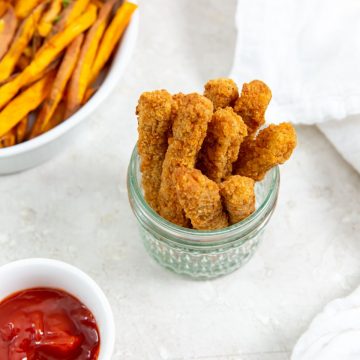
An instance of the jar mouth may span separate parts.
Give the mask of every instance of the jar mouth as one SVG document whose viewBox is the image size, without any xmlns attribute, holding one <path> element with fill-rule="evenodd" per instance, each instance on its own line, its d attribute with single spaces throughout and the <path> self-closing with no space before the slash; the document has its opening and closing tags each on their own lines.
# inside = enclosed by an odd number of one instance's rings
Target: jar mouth
<svg viewBox="0 0 360 360">
<path fill-rule="evenodd" d="M 265 177 L 269 182 L 268 190 L 262 202 L 257 205 L 256 211 L 243 220 L 237 223 L 221 229 L 211 230 L 200 230 L 185 228 L 172 223 L 162 217 L 148 205 L 144 197 L 140 178 L 138 175 L 140 172 L 140 160 L 137 149 L 137 145 L 135 145 L 130 160 L 127 177 L 129 197 L 132 196 L 136 207 L 133 211 L 138 219 L 140 220 L 136 210 L 140 212 L 143 218 L 142 223 L 147 221 L 152 226 L 170 235 L 186 242 L 192 242 L 197 244 L 204 243 L 217 243 L 224 239 L 230 238 L 234 235 L 239 233 L 246 234 L 255 228 L 261 223 L 268 219 L 272 212 L 276 203 L 280 180 L 280 173 L 278 165 L 269 170 Z"/>
</svg>

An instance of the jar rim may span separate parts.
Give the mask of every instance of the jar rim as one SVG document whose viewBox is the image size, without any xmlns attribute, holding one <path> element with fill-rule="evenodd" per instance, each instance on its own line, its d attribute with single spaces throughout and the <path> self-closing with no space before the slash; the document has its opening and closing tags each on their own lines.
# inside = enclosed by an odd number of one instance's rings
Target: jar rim
<svg viewBox="0 0 360 360">
<path fill-rule="evenodd" d="M 272 211 L 275 205 L 277 198 L 280 180 L 280 175 L 279 166 L 276 166 L 269 170 L 266 176 L 271 176 L 271 181 L 268 192 L 263 200 L 252 214 L 243 220 L 237 223 L 224 228 L 213 230 L 201 230 L 191 229 L 179 226 L 167 220 L 154 211 L 146 201 L 144 197 L 141 184 L 137 176 L 137 168 L 140 164 L 140 160 L 137 149 L 137 145 L 135 145 L 130 160 L 127 177 L 129 196 L 133 196 L 136 204 L 139 206 L 139 209 L 146 219 L 158 228 L 169 234 L 174 236 L 175 241 L 188 243 L 191 242 L 197 245 L 204 243 L 208 244 L 221 241 L 222 238 L 231 236 L 246 228 L 251 228 Z M 180 241 L 179 237 L 184 237 Z"/>
</svg>

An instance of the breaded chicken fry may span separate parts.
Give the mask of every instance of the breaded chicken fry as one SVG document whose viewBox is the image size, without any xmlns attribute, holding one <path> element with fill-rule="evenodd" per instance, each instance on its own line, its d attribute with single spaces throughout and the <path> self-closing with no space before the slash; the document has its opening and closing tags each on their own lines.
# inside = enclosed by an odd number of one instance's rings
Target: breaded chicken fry
<svg viewBox="0 0 360 360">
<path fill-rule="evenodd" d="M 252 214 L 255 210 L 255 203 L 254 180 L 250 178 L 237 175 L 234 175 L 227 178 L 227 180 L 223 182 L 219 185 L 220 189 L 220 194 L 222 198 L 225 207 L 229 215 L 229 220 L 230 224 L 234 224 L 239 222 L 247 217 Z"/>
<path fill-rule="evenodd" d="M 236 114 L 231 107 L 223 109 L 220 108 L 213 114 L 204 143 L 200 151 L 197 166 L 205 175 L 215 182 L 219 183 L 232 173 L 232 164 L 237 160 L 240 146 L 244 138 L 247 134 L 247 128 L 241 117 Z"/>
<path fill-rule="evenodd" d="M 234 172 L 235 174 L 249 177 L 257 181 L 263 179 L 267 171 L 274 166 L 285 162 L 290 157 L 292 152 L 296 145 L 296 131 L 290 123 L 283 123 L 278 125 L 271 125 L 261 131 L 255 139 L 249 138 L 246 139 L 241 146 L 238 159 L 234 165 Z"/>
<path fill-rule="evenodd" d="M 214 109 L 223 108 L 233 105 L 233 104 L 239 95 L 237 86 L 233 80 L 226 78 L 220 78 L 208 81 L 205 85 L 204 95 L 212 101 L 214 106 Z"/>
<path fill-rule="evenodd" d="M 208 123 L 211 119 L 213 110 L 213 106 L 210 100 L 196 93 L 187 95 L 178 95 L 175 101 L 173 112 L 174 117 L 172 131 L 172 138 L 169 139 L 169 145 L 164 159 L 159 196 L 159 214 L 169 221 L 181 226 L 186 226 L 188 222 L 178 201 L 175 191 L 175 186 L 172 175 L 176 167 L 183 166 L 189 168 L 193 168 L 198 154 L 206 134 Z"/>
<path fill-rule="evenodd" d="M 244 84 L 242 90 L 241 95 L 235 103 L 234 108 L 235 112 L 240 115 L 247 126 L 249 135 L 254 134 L 265 122 L 265 117 L 264 117 L 266 109 L 270 101 L 272 96 L 271 91 L 267 85 L 261 81 L 255 80 L 247 84 L 247 83 Z"/>
<path fill-rule="evenodd" d="M 194 229 L 203 230 L 210 230 L 223 228 L 228 226 L 228 221 L 227 216 L 223 209 L 218 185 L 204 175 L 198 169 L 191 169 L 184 167 L 179 167 L 174 170 L 173 177 L 175 184 L 177 197 L 180 204 L 184 210 L 187 217 L 189 218 Z"/>
<path fill-rule="evenodd" d="M 171 119 L 172 97 L 167 91 L 163 90 L 148 92 L 143 93 L 140 98 L 137 107 L 139 140 L 138 138 L 138 150 L 141 160 L 142 183 L 145 194 L 145 199 L 154 210 L 158 212 L 158 198 L 161 180 L 162 165 L 164 160 L 166 151 L 168 146 L 168 132 L 171 127 Z"/>
</svg>

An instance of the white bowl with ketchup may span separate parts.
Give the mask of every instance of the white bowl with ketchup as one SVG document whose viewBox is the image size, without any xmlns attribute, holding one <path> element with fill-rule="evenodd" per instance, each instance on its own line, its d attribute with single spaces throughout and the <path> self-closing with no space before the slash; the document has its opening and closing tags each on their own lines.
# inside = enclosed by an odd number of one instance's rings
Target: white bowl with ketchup
<svg viewBox="0 0 360 360">
<path fill-rule="evenodd" d="M 57 260 L 35 258 L 16 261 L 0 267 L 0 360 L 11 360 L 27 358 L 26 351 L 35 358 L 44 358 L 54 360 L 110 360 L 113 353 L 115 338 L 115 326 L 111 307 L 106 297 L 98 285 L 87 275 L 76 267 Z M 8 351 L 8 359 L 4 354 Z"/>
</svg>

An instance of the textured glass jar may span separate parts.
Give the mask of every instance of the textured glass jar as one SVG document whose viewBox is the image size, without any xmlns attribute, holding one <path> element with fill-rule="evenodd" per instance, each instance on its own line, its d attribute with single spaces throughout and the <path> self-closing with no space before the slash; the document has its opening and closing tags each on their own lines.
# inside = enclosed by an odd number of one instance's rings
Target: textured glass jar
<svg viewBox="0 0 360 360">
<path fill-rule="evenodd" d="M 254 253 L 262 237 L 265 228 L 275 208 L 279 186 L 280 174 L 277 166 L 268 172 L 264 180 L 256 184 L 256 211 L 250 216 L 239 223 L 220 230 L 203 231 L 184 228 L 171 223 L 161 217 L 149 207 L 144 198 L 141 183 L 140 161 L 137 151 L 137 147 L 135 147 L 129 164 L 127 181 L 129 201 L 139 224 L 141 236 L 147 251 L 158 263 L 178 273 L 198 278 L 212 278 L 230 273 L 240 267 L 248 261 Z"/>
</svg>

